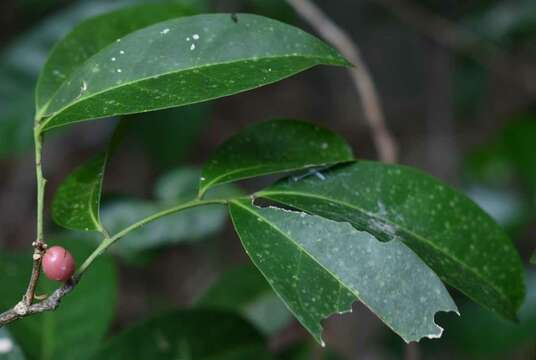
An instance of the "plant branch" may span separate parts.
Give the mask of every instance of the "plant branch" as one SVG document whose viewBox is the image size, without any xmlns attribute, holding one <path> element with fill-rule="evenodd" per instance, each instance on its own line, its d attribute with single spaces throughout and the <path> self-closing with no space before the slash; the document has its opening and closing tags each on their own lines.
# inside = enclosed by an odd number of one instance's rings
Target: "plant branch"
<svg viewBox="0 0 536 360">
<path fill-rule="evenodd" d="M 391 12 L 402 22 L 412 27 L 422 34 L 440 44 L 456 51 L 465 53 L 498 75 L 504 80 L 522 87 L 532 95 L 536 95 L 536 89 L 527 70 L 522 64 L 516 64 L 515 60 L 494 43 L 483 38 L 475 32 L 460 26 L 454 22 L 442 17 L 411 1 L 401 0 L 372 0 Z"/>
<path fill-rule="evenodd" d="M 34 131 L 35 162 L 37 189 L 37 216 L 36 239 L 32 244 L 34 248 L 33 257 L 33 263 L 31 275 L 26 292 L 21 302 L 26 308 L 32 305 L 34 298 L 37 285 L 41 271 L 41 265 L 42 257 L 46 251 L 47 245 L 44 238 L 43 222 L 44 212 L 44 201 L 46 181 L 43 175 L 42 168 L 42 149 L 43 137 L 38 128 L 38 121 L 37 119 Z"/>
<path fill-rule="evenodd" d="M 0 328 L 15 321 L 31 315 L 54 310 L 59 306 L 63 297 L 72 291 L 78 282 L 78 279 L 74 277 L 63 286 L 54 291 L 54 293 L 44 300 L 40 302 L 28 306 L 22 301 L 20 302 L 11 309 L 1 314 L 0 315 Z"/>
<path fill-rule="evenodd" d="M 136 230 L 151 222 L 155 221 L 161 218 L 190 208 L 207 205 L 218 204 L 226 204 L 228 200 L 221 199 L 199 200 L 196 199 L 159 212 L 141 220 L 127 227 L 111 237 L 105 232 L 103 232 L 104 239 L 91 255 L 89 255 L 77 272 L 65 285 L 55 290 L 53 294 L 43 301 L 30 305 L 26 305 L 24 301 L 20 302 L 11 309 L 1 314 L 0 315 L 0 327 L 4 326 L 12 322 L 30 315 L 55 310 L 59 305 L 63 297 L 72 291 L 78 283 L 86 270 L 92 265 L 94 261 L 116 242 L 131 232 Z"/>
<path fill-rule="evenodd" d="M 378 93 L 369 71 L 365 63 L 362 59 L 358 46 L 354 43 L 349 35 L 329 18 L 321 9 L 309 0 L 286 0 L 304 20 L 305 19 L 316 31 L 342 53 L 355 66 L 349 70 L 354 85 L 360 96 L 365 117 L 368 124 L 371 130 L 375 146 L 382 161 L 389 163 L 393 163 L 397 161 L 398 155 L 398 147 L 393 137 L 389 131 L 386 125 Z"/>
<path fill-rule="evenodd" d="M 159 212 L 145 218 L 129 226 L 112 236 L 106 236 L 104 239 L 94 252 L 86 259 L 77 272 L 78 276 L 80 276 L 89 268 L 96 258 L 106 251 L 111 246 L 116 242 L 131 232 L 140 228 L 149 223 L 157 220 L 161 218 L 190 208 L 207 205 L 216 204 L 226 204 L 227 200 L 220 199 L 204 200 L 196 199 Z"/>
</svg>

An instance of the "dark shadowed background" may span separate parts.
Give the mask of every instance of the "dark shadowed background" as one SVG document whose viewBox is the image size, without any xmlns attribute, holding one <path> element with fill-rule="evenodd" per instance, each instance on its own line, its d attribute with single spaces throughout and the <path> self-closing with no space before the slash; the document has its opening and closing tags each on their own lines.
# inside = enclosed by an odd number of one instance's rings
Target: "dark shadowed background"
<svg viewBox="0 0 536 360">
<path fill-rule="evenodd" d="M 343 359 L 528 359 L 536 359 L 536 267 L 528 261 L 536 245 L 536 0 L 469 1 L 449 0 L 316 0 L 326 13 L 353 36 L 377 86 L 388 127 L 399 145 L 401 163 L 422 169 L 466 192 L 508 230 L 527 266 L 527 298 L 517 325 L 504 322 L 452 290 L 463 317 L 442 313 L 435 318 L 446 331 L 441 340 L 426 340 L 409 348 L 361 304 L 354 304 L 354 313 L 327 320 L 327 347 Z M 319 67 L 271 86 L 204 104 L 133 116 L 124 142 L 114 156 L 105 178 L 103 218 L 111 229 L 123 227 L 161 202 L 187 198 L 199 176 L 197 168 L 221 142 L 248 124 L 274 118 L 293 118 L 313 121 L 345 136 L 358 158 L 378 159 L 357 93 L 345 69 Z M 0 5 L 0 271 L 0 298 L 12 300 L 16 287 L 3 279 L 10 267 L 1 264 L 14 252 L 25 251 L 24 268 L 29 270 L 35 219 L 35 186 L 32 151 L 33 86 L 50 47 L 83 18 L 140 1 L 54 0 L 1 0 Z M 187 307 L 207 300 L 206 290 L 228 272 L 226 290 L 244 284 L 255 288 L 257 279 L 243 275 L 254 270 L 234 269 L 249 262 L 223 211 L 211 209 L 188 214 L 188 218 L 165 219 L 124 240 L 126 245 L 114 248 L 108 276 L 113 278 L 116 265 L 119 279 L 103 286 L 96 274 L 93 291 L 109 297 L 111 325 L 109 335 L 164 309 Z M 45 174 L 49 181 L 47 204 L 62 179 L 78 165 L 105 147 L 115 123 L 109 121 L 94 121 L 49 134 L 45 149 Z M 280 352 L 304 341 L 311 344 L 310 336 L 289 318 L 277 300 L 266 294 L 256 303 L 248 304 L 246 313 L 265 323 L 273 350 Z M 279 19 L 313 32 L 282 0 L 182 0 L 196 10 L 215 12 L 251 12 Z M 50 221 L 46 223 L 49 236 L 66 247 L 95 246 L 90 236 L 63 232 Z M 257 189 L 272 178 L 243 183 L 247 189 Z M 0 299 L 1 307 L 13 305 Z M 318 359 L 322 352 L 312 345 Z"/>
</svg>

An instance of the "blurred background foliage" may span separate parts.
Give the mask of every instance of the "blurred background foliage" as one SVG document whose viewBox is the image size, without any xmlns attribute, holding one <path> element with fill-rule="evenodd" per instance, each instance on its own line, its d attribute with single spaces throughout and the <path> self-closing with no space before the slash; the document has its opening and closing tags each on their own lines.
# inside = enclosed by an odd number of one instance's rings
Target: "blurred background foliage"
<svg viewBox="0 0 536 360">
<path fill-rule="evenodd" d="M 485 0 L 473 1 L 317 0 L 318 4 L 355 38 L 379 88 L 388 124 L 400 144 L 402 163 L 418 167 L 462 189 L 508 230 L 526 263 L 527 297 L 516 324 L 504 322 L 452 290 L 462 315 L 440 314 L 436 320 L 446 329 L 442 340 L 427 340 L 408 348 L 361 304 L 355 304 L 353 313 L 326 320 L 327 350 L 319 349 L 297 324 L 261 276 L 248 262 L 222 208 L 198 208 L 161 220 L 125 238 L 90 271 L 77 290 L 66 298 L 60 311 L 30 318 L 0 331 L 0 360 L 113 358 L 112 353 L 163 359 L 194 354 L 196 359 L 326 359 L 453 359 L 536 359 L 536 268 L 527 263 L 536 245 L 536 2 L 532 0 Z M 360 158 L 375 158 L 374 148 L 354 90 L 344 71 L 317 69 L 286 81 L 251 92 L 205 104 L 138 115 L 129 117 L 127 136 L 111 162 L 105 181 L 104 221 L 112 231 L 172 203 L 193 198 L 199 173 L 198 167 L 219 143 L 247 124 L 276 117 L 292 117 L 314 121 L 344 135 Z M 31 152 L 34 84 L 51 46 L 83 19 L 124 6 L 157 0 L 3 0 L 0 4 L 1 29 L 0 40 L 0 307 L 7 308 L 18 300 L 30 271 L 29 248 L 33 235 L 35 197 Z M 46 173 L 50 183 L 48 200 L 64 175 L 103 148 L 114 126 L 113 122 L 91 122 L 51 133 L 45 149 Z M 255 12 L 309 29 L 283 0 L 176 0 L 194 13 L 210 11 Z M 61 231 L 50 222 L 46 228 L 56 243 L 69 247 L 80 262 L 95 244 L 93 236 Z M 267 178 L 244 183 L 245 188 L 254 189 L 267 183 Z M 55 285 L 44 281 L 39 293 L 50 293 Z M 241 191 L 234 187 L 224 187 L 220 191 Z M 215 350 L 225 348 L 225 355 Z"/>
</svg>

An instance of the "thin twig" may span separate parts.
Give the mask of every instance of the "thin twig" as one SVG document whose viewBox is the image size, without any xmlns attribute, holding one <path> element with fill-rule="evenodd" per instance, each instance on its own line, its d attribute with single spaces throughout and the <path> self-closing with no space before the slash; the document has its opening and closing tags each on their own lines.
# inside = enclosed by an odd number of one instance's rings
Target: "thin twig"
<svg viewBox="0 0 536 360">
<path fill-rule="evenodd" d="M 1 314 L 0 315 L 0 328 L 10 323 L 28 316 L 48 311 L 55 310 L 59 305 L 63 297 L 72 291 L 78 282 L 78 279 L 72 278 L 63 286 L 55 291 L 46 299 L 40 302 L 28 306 L 22 301 L 20 302 L 11 309 Z"/>
<path fill-rule="evenodd" d="M 375 145 L 381 160 L 388 163 L 393 163 L 397 161 L 398 155 L 398 150 L 397 145 L 393 137 L 390 133 L 385 123 L 384 116 L 377 91 L 368 69 L 361 57 L 359 49 L 348 34 L 330 19 L 322 10 L 309 0 L 286 0 L 304 20 L 305 19 L 316 31 L 342 53 L 354 66 L 349 70 L 355 86 L 360 96 L 366 120 L 371 130 Z"/>
<path fill-rule="evenodd" d="M 402 22 L 414 28 L 424 36 L 428 37 L 440 44 L 456 51 L 464 53 L 491 70 L 504 80 L 519 86 L 532 95 L 536 95 L 536 88 L 526 68 L 520 64 L 507 53 L 494 43 L 485 39 L 478 34 L 430 11 L 412 1 L 400 0 L 372 0 L 391 12 Z"/>
<path fill-rule="evenodd" d="M 46 250 L 47 246 L 44 239 L 43 223 L 44 211 L 44 201 L 46 181 L 43 175 L 42 168 L 42 146 L 43 138 L 42 134 L 38 128 L 38 120 L 36 120 L 36 125 L 34 131 L 35 162 L 37 189 L 37 220 L 36 239 L 32 244 L 34 248 L 33 257 L 33 263 L 31 277 L 25 294 L 21 303 L 27 308 L 31 306 L 33 302 L 37 285 L 41 271 L 41 264 L 42 258 Z"/>
<path fill-rule="evenodd" d="M 79 281 L 82 276 L 98 257 L 101 255 L 111 246 L 129 233 L 163 217 L 188 209 L 201 206 L 220 204 L 226 204 L 228 200 L 222 199 L 214 199 L 200 200 L 196 199 L 159 212 L 145 218 L 129 226 L 112 236 L 106 234 L 102 242 L 84 262 L 77 272 L 65 285 L 58 289 L 46 299 L 37 303 L 28 305 L 25 298 L 11 309 L 1 314 L 0 315 L 0 328 L 12 322 L 27 316 L 47 311 L 55 310 L 59 305 L 63 297 L 72 291 Z M 41 261 L 34 261 L 34 266 Z M 33 288 L 34 293 L 35 295 L 35 288 Z"/>
</svg>

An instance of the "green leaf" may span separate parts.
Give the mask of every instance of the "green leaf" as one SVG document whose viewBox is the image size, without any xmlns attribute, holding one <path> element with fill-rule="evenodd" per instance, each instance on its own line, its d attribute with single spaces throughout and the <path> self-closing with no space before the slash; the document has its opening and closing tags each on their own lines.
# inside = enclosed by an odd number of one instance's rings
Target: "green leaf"
<svg viewBox="0 0 536 360">
<path fill-rule="evenodd" d="M 96 231 L 103 232 L 104 229 L 101 223 L 100 214 L 100 206 L 103 182 L 106 166 L 109 158 L 123 137 L 126 126 L 126 122 L 121 122 L 116 128 L 106 151 L 91 159 L 73 171 L 58 188 L 52 206 L 53 217 L 55 222 L 59 225 L 71 230 Z"/>
<path fill-rule="evenodd" d="M 229 14 L 213 14 L 179 18 L 162 22 L 139 30 L 122 37 L 87 60 L 68 77 L 47 105 L 38 108 L 42 129 L 47 130 L 81 121 L 115 115 L 142 112 L 205 101 L 251 89 L 277 81 L 319 64 L 349 65 L 337 52 L 316 38 L 300 30 L 273 20 L 254 15 L 240 14 L 236 23 Z"/>
<path fill-rule="evenodd" d="M 116 40 L 134 31 L 162 21 L 181 16 L 194 14 L 190 10 L 179 4 L 145 4 L 118 10 L 86 20 L 74 28 L 66 37 L 56 44 L 49 56 L 39 77 L 36 89 L 36 105 L 39 112 L 54 96 L 64 82 L 68 78 L 91 57 Z"/>
<path fill-rule="evenodd" d="M 65 297 L 57 311 L 48 312 L 26 318 L 9 325 L 9 329 L 29 358 L 44 360 L 71 360 L 86 359 L 99 346 L 112 322 L 116 302 L 117 280 L 116 268 L 110 258 L 102 255 L 94 264 L 74 291 Z M 0 281 L 2 285 L 2 295 L 0 299 L 0 305 L 3 310 L 17 303 L 25 290 L 31 268 L 31 260 L 27 253 L 21 254 L 2 251 L 0 255 Z M 94 250 L 76 239 L 69 239 L 69 242 L 59 241 L 62 246 L 67 246 L 79 264 Z M 39 283 L 37 294 L 51 294 L 60 284 L 56 282 L 52 282 L 42 277 Z M 50 241 L 51 245 L 58 244 L 58 239 Z"/>
<path fill-rule="evenodd" d="M 328 130 L 319 127 L 309 123 L 293 120 L 277 120 L 251 125 L 222 144 L 203 169 L 200 184 L 200 195 L 215 185 L 268 174 L 329 165 L 352 160 L 353 156 L 351 149 L 344 139 Z"/>
<path fill-rule="evenodd" d="M 178 310 L 151 319 L 128 330 L 112 339 L 94 358 L 99 360 L 114 359 L 178 359 L 217 360 L 270 359 L 269 353 L 265 346 L 263 337 L 249 324 L 235 314 L 221 311 L 210 310 Z"/>
<path fill-rule="evenodd" d="M 258 270 L 253 266 L 247 265 L 225 272 L 203 295 L 198 301 L 196 305 L 206 308 L 218 309 L 238 312 L 247 319 L 266 335 L 272 335 L 276 333 L 288 324 L 292 317 L 284 304 L 274 292 Z"/>
<path fill-rule="evenodd" d="M 338 221 L 347 221 L 360 230 L 364 230 L 383 240 L 400 239 L 421 257 L 442 279 L 480 304 L 510 319 L 514 319 L 524 296 L 522 265 L 519 256 L 510 240 L 499 225 L 467 197 L 437 180 L 419 171 L 403 166 L 361 161 L 322 172 L 322 178 L 310 176 L 297 181 L 290 179 L 281 182 L 261 192 L 257 195 L 318 215 Z"/>
<path fill-rule="evenodd" d="M 533 252 L 532 256 L 530 260 L 530 261 L 532 264 L 536 264 L 536 251 L 534 252 Z"/>
<path fill-rule="evenodd" d="M 60 186 L 57 191 L 53 201 L 52 210 L 54 221 L 59 225 L 68 229 L 90 231 L 103 231 L 100 218 L 100 211 L 99 211 L 103 179 L 107 160 L 107 155 L 103 153 L 91 159 L 73 171 Z"/>
<path fill-rule="evenodd" d="M 16 342 L 11 336 L 9 332 L 4 328 L 0 328 L 0 360 L 24 360 L 25 356 Z"/>
<path fill-rule="evenodd" d="M 247 199 L 230 203 L 230 213 L 235 227 L 248 254 L 275 290 L 302 324 L 319 343 L 323 344 L 321 322 L 332 314 L 349 312 L 353 302 L 359 299 L 373 311 L 385 323 L 406 341 L 417 341 L 423 337 L 435 338 L 441 335 L 442 329 L 435 324 L 434 315 L 439 311 L 457 311 L 456 306 L 438 277 L 408 248 L 398 240 L 382 243 L 368 233 L 358 231 L 349 224 L 336 222 L 319 217 L 277 208 L 257 208 Z"/>
<path fill-rule="evenodd" d="M 26 33 L 20 36 L 4 50 L 0 54 L 0 136 L 2 140 L 0 144 L 0 157 L 8 156 L 15 153 L 20 153 L 30 149 L 33 143 L 33 133 L 35 105 L 33 103 L 35 84 L 50 48 L 71 30 L 78 23 L 89 17 L 98 15 L 104 12 L 114 10 L 125 5 L 130 5 L 141 2 L 141 0 L 104 0 L 100 1 L 86 0 L 66 7 L 60 11 L 42 21 Z M 158 8 L 171 9 L 168 18 L 180 15 L 168 5 L 154 5 L 154 9 L 150 6 L 142 6 L 137 16 L 127 17 L 119 16 L 118 21 L 112 22 L 107 21 L 99 22 L 95 28 L 91 29 L 93 35 L 96 32 L 113 36 L 114 29 L 129 28 L 129 32 L 135 29 L 131 24 L 150 25 L 142 21 L 150 18 L 152 12 L 161 12 Z M 182 0 L 186 7 L 198 10 L 200 1 L 195 1 Z M 82 43 L 82 46 L 92 47 L 95 40 Z M 116 41 L 116 36 L 111 38 L 110 42 Z M 75 48 L 79 48 L 77 44 L 70 42 Z M 155 17 L 155 22 L 163 19 Z M 61 59 L 66 62 L 74 59 Z M 131 8 L 125 11 L 132 13 Z"/>
</svg>

